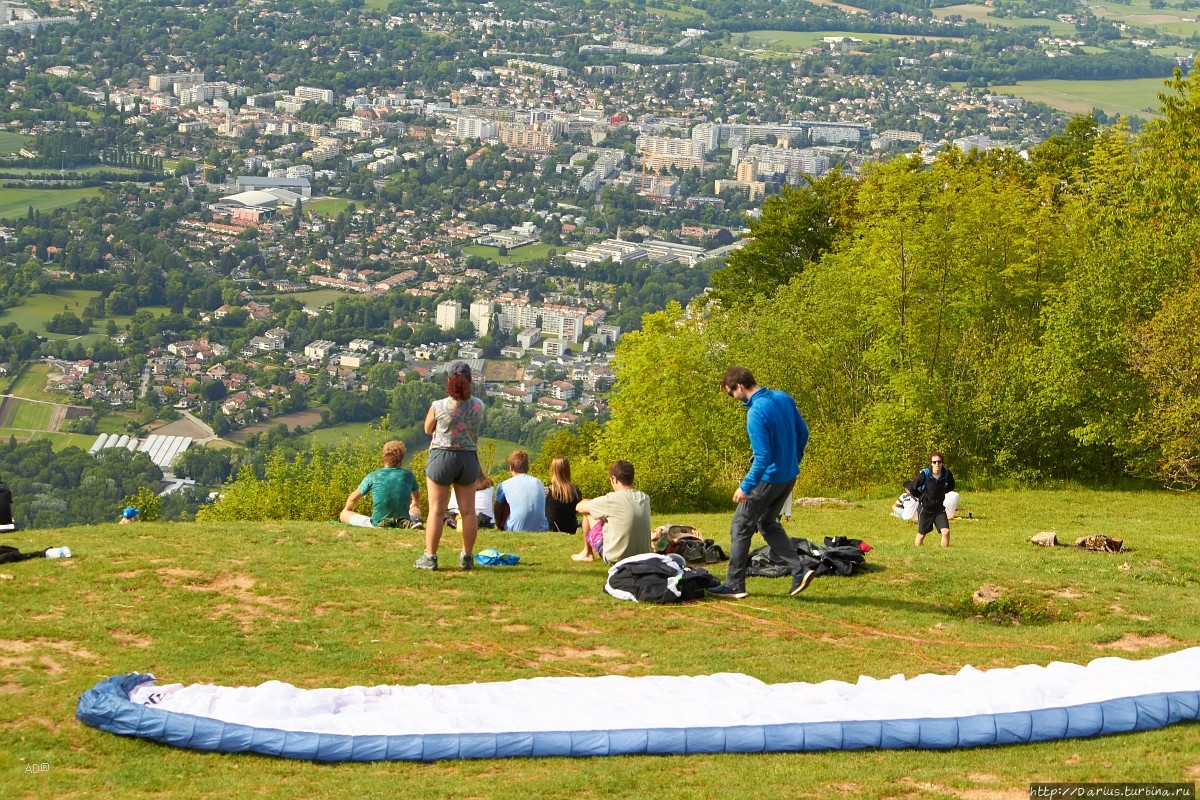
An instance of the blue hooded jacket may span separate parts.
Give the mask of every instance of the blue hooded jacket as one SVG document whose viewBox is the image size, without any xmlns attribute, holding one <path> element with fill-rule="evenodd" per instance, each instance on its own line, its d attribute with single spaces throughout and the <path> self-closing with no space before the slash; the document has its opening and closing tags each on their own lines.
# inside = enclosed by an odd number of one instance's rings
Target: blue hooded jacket
<svg viewBox="0 0 1200 800">
<path fill-rule="evenodd" d="M 747 428 L 753 452 L 753 463 L 739 487 L 748 495 L 759 482 L 785 483 L 797 477 L 809 436 L 809 430 L 793 399 L 785 392 L 760 388 L 743 404 L 747 409 Z"/>
</svg>

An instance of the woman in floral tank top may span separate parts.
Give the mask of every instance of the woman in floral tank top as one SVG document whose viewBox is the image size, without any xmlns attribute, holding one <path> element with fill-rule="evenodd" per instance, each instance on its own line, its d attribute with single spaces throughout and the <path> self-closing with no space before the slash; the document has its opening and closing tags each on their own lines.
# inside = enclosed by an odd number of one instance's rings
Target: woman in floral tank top
<svg viewBox="0 0 1200 800">
<path fill-rule="evenodd" d="M 451 490 L 460 498 L 468 498 L 468 502 L 460 502 L 463 546 L 459 559 L 459 567 L 468 571 L 474 564 L 473 550 L 477 533 L 477 519 L 473 499 L 480 468 L 477 455 L 479 430 L 484 417 L 485 407 L 479 399 L 472 396 L 472 379 L 470 367 L 464 361 L 454 361 L 447 369 L 446 387 L 447 397 L 437 400 L 431 405 L 423 428 L 432 438 L 426 471 L 429 502 L 425 552 L 414 564 L 417 569 L 438 569 L 437 555 Z"/>
</svg>

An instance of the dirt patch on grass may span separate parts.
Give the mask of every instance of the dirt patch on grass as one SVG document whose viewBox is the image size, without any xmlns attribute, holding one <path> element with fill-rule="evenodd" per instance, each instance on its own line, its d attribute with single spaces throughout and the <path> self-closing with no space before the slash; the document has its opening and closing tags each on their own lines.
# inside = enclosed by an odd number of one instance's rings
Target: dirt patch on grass
<svg viewBox="0 0 1200 800">
<path fill-rule="evenodd" d="M 1167 648 L 1178 644 L 1177 640 L 1164 634 L 1145 635 L 1129 632 L 1118 639 L 1108 643 L 1096 645 L 1103 649 L 1115 649 L 1130 652 L 1135 652 L 1152 648 Z"/>
<path fill-rule="evenodd" d="M 113 573 L 108 577 L 124 579 L 136 577 L 142 574 L 146 570 L 142 570 L 134 570 L 118 573 Z"/>
<path fill-rule="evenodd" d="M 1112 604 L 1109 608 L 1113 613 L 1121 615 L 1137 621 L 1151 621 L 1155 618 L 1151 616 L 1135 614 L 1128 611 L 1118 604 Z"/>
<path fill-rule="evenodd" d="M 214 606 L 208 618 L 213 620 L 227 616 L 235 617 L 242 631 L 251 631 L 260 620 L 281 621 L 288 619 L 297 605 L 292 598 L 259 595 L 252 591 L 257 582 L 249 575 L 222 573 L 207 583 L 186 583 L 181 586 L 190 591 L 219 593 L 226 601 Z"/>
<path fill-rule="evenodd" d="M 204 577 L 205 573 L 193 570 L 178 568 L 160 568 L 156 570 L 157 575 L 173 578 L 191 579 Z M 180 581 L 164 581 L 177 585 Z"/>
<path fill-rule="evenodd" d="M 502 631 L 506 632 L 517 633 L 529 631 L 529 626 L 522 624 L 514 624 L 510 625 L 506 625 L 501 628 Z"/>
<path fill-rule="evenodd" d="M 0 672 L 30 671 L 39 667 L 52 677 L 64 674 L 67 670 L 60 662 L 46 653 L 47 649 L 78 659 L 97 660 L 97 656 L 89 651 L 70 642 L 55 641 L 44 639 L 31 640 L 33 641 L 0 640 L 0 653 L 8 653 L 13 655 L 0 657 Z"/>
<path fill-rule="evenodd" d="M 537 661 L 541 662 L 574 661 L 594 659 L 619 661 L 627 663 L 632 660 L 632 656 L 627 652 L 603 646 L 591 648 L 562 647 L 551 650 L 538 650 Z"/>
<path fill-rule="evenodd" d="M 1028 797 L 1028 791 L 1017 789 L 999 789 L 987 788 L 957 789 L 945 785 L 915 781 L 911 779 L 902 779 L 901 783 L 919 791 L 922 796 L 933 795 L 943 795 L 961 798 L 965 800 L 1015 800 Z"/>
<path fill-rule="evenodd" d="M 32 640 L 0 640 L 0 652 L 20 654 L 32 653 L 42 649 L 47 648 L 79 658 L 92 659 L 98 658 L 95 654 L 70 642 L 65 642 L 39 638 Z"/>
<path fill-rule="evenodd" d="M 128 631 L 120 630 L 110 630 L 110 636 L 119 644 L 124 647 L 146 648 L 153 645 L 154 641 L 151 637 L 143 636 Z"/>
<path fill-rule="evenodd" d="M 849 508 L 853 505 L 844 499 L 827 497 L 803 497 L 794 499 L 793 506 L 799 508 Z"/>
<path fill-rule="evenodd" d="M 582 626 L 576 626 L 564 624 L 555 625 L 549 626 L 550 629 L 569 634 L 582 636 L 597 635 L 601 633 L 598 629 Z"/>
</svg>

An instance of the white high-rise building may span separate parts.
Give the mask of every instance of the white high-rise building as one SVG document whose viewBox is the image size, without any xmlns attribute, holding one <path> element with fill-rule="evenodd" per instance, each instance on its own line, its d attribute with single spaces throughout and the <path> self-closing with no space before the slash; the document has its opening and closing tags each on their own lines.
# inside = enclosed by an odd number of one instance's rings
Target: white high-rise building
<svg viewBox="0 0 1200 800">
<path fill-rule="evenodd" d="M 496 137 L 498 127 L 495 121 L 469 116 L 458 118 L 456 126 L 456 138 L 460 140 L 481 139 L 492 139 Z"/>
<path fill-rule="evenodd" d="M 436 323 L 440 329 L 449 331 L 454 329 L 458 322 L 461 316 L 461 307 L 457 301 L 449 300 L 438 304 L 436 311 Z"/>
<path fill-rule="evenodd" d="M 484 336 L 488 334 L 490 327 L 493 310 L 493 303 L 489 300 L 476 300 L 471 303 L 469 309 L 469 318 L 475 328 L 476 336 Z"/>
</svg>

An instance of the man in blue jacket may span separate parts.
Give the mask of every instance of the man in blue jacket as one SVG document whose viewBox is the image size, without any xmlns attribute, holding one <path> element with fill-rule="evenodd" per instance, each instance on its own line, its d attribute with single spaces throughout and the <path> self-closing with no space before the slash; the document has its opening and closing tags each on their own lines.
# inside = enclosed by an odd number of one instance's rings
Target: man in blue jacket
<svg viewBox="0 0 1200 800">
<path fill-rule="evenodd" d="M 753 455 L 751 468 L 733 495 L 737 507 L 731 525 L 731 547 L 730 562 L 725 583 L 708 591 L 714 596 L 736 598 L 746 597 L 745 578 L 749 563 L 750 544 L 755 531 L 760 532 L 775 554 L 786 562 L 795 576 L 789 594 L 796 595 L 808 588 L 815 573 L 804 566 L 778 518 L 782 508 L 793 488 L 809 435 L 808 426 L 788 393 L 759 387 L 750 370 L 739 366 L 730 366 L 723 376 L 722 389 L 731 397 L 742 402 L 747 409 L 747 424 Z"/>
</svg>

